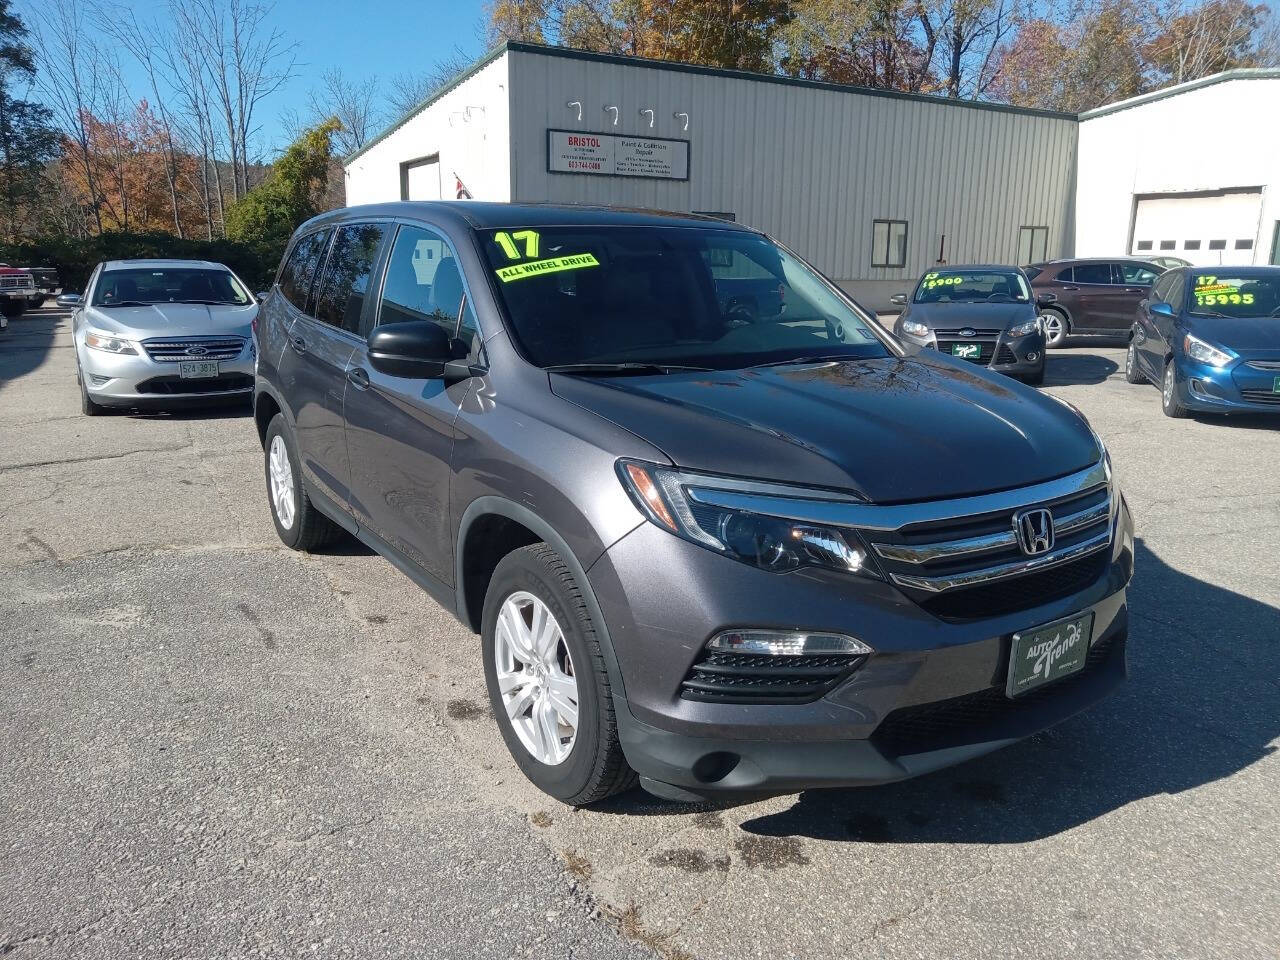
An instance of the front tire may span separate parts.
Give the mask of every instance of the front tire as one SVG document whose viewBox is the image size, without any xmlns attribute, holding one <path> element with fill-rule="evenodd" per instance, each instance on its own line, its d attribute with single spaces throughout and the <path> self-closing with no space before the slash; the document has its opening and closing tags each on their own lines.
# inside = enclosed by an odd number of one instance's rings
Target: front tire
<svg viewBox="0 0 1280 960">
<path fill-rule="evenodd" d="M 79 384 L 82 414 L 86 416 L 99 416 L 107 413 L 106 408 L 96 402 L 90 397 L 83 381 L 83 375 L 81 375 Z"/>
<path fill-rule="evenodd" d="M 1069 323 L 1065 315 L 1059 311 L 1047 308 L 1040 316 L 1045 334 L 1045 343 L 1046 349 L 1056 349 L 1064 346 L 1069 332 Z"/>
<path fill-rule="evenodd" d="M 269 424 L 264 444 L 266 482 L 272 517 L 279 537 L 286 546 L 299 551 L 309 551 L 333 541 L 341 535 L 342 529 L 313 506 L 302 485 L 296 444 L 283 414 L 276 414 Z"/>
<path fill-rule="evenodd" d="M 610 683 L 594 624 L 574 576 L 560 556 L 544 542 L 512 551 L 497 564 L 486 595 L 482 620 L 482 640 L 485 677 L 494 714 L 511 755 L 526 777 L 544 793 L 576 807 L 593 803 L 634 786 L 635 776 L 627 764 L 620 743 Z"/>
<path fill-rule="evenodd" d="M 1162 395 L 1162 408 L 1166 416 L 1173 418 L 1184 418 L 1189 415 L 1189 411 L 1182 403 L 1178 391 L 1176 379 L 1176 370 L 1174 360 L 1170 359 L 1166 363 L 1163 380 Z"/>
<path fill-rule="evenodd" d="M 1138 361 L 1135 341 L 1131 339 L 1128 345 L 1125 362 L 1124 375 L 1126 382 L 1132 384 L 1142 384 L 1147 382 L 1146 377 L 1142 374 Z"/>
<path fill-rule="evenodd" d="M 24 300 L 7 299 L 0 303 L 0 310 L 7 319 L 15 319 L 19 317 L 24 313 L 26 305 Z"/>
</svg>

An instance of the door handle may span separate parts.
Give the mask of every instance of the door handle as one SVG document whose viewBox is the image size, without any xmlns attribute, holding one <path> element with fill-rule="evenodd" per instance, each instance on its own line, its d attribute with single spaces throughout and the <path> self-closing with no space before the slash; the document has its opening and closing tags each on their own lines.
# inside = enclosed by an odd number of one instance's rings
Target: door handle
<svg viewBox="0 0 1280 960">
<path fill-rule="evenodd" d="M 299 336 L 292 336 L 290 340 L 291 345 L 295 352 L 302 354 L 306 352 L 306 345 L 304 339 Z"/>
<path fill-rule="evenodd" d="M 1141 288 L 1126 288 L 1125 292 L 1130 293 L 1142 293 L 1145 291 Z"/>
<path fill-rule="evenodd" d="M 1065 286 L 1061 289 L 1069 291 L 1078 291 L 1079 288 L 1076 286 Z"/>
<path fill-rule="evenodd" d="M 370 381 L 367 373 L 363 368 L 357 367 L 347 370 L 347 376 L 348 380 L 356 389 L 363 390 L 367 389 L 370 385 Z"/>
</svg>

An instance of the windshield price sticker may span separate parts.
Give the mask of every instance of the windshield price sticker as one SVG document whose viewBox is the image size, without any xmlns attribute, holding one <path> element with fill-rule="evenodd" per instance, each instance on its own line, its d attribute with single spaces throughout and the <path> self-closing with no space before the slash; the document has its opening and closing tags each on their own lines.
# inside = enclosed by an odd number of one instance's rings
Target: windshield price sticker
<svg viewBox="0 0 1280 960">
<path fill-rule="evenodd" d="M 960 285 L 964 278 L 961 276 L 951 276 L 941 277 L 935 273 L 926 274 L 923 284 L 924 289 L 932 289 L 938 287 Z"/>
<path fill-rule="evenodd" d="M 598 260 L 591 253 L 582 253 L 515 264 L 497 269 L 496 273 L 503 283 L 549 273 L 581 269 L 599 266 Z"/>
<path fill-rule="evenodd" d="M 509 260 L 518 260 L 524 258 L 533 258 L 539 255 L 540 235 L 534 230 L 520 230 L 510 233 L 501 230 L 495 234 L 494 239 Z"/>
<path fill-rule="evenodd" d="M 1198 288 L 1195 295 L 1197 306 L 1230 305 L 1252 305 L 1254 301 L 1254 294 L 1250 293 L 1241 294 L 1237 292 L 1227 293 L 1202 293 Z"/>
</svg>

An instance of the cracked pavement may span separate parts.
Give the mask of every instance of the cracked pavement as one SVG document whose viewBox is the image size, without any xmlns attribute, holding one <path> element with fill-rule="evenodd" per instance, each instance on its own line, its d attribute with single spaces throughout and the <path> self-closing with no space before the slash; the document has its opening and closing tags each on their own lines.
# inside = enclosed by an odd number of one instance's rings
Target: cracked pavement
<svg viewBox="0 0 1280 960">
<path fill-rule="evenodd" d="M 253 423 L 239 411 L 80 418 L 65 312 L 47 309 L 16 321 L 0 341 L 0 956 L 29 957 L 345 955 L 461 957 L 798 957 L 1275 958 L 1280 950 L 1280 580 L 1273 557 L 1280 504 L 1280 423 L 1171 421 L 1160 415 L 1158 391 L 1123 383 L 1118 348 L 1087 343 L 1051 355 L 1047 389 L 1081 407 L 1108 443 L 1139 527 L 1129 685 L 1108 703 L 1031 740 L 951 771 L 877 789 L 807 793 L 737 806 L 681 807 L 634 792 L 591 811 L 561 807 L 530 788 L 510 762 L 487 707 L 477 641 L 383 560 L 351 542 L 310 557 L 282 549 L 270 523 Z"/>
</svg>

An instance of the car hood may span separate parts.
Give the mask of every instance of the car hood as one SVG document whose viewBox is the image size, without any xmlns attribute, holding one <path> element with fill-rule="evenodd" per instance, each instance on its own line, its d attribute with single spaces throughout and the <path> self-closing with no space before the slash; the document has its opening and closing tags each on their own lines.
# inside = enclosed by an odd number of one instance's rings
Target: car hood
<svg viewBox="0 0 1280 960">
<path fill-rule="evenodd" d="M 1269 351 L 1280 349 L 1280 317 L 1252 318 L 1228 318 L 1195 316 L 1189 319 L 1187 331 L 1216 345 L 1238 352 L 1244 352 L 1260 350 Z"/>
<path fill-rule="evenodd" d="M 86 308 L 85 321 L 94 328 L 132 340 L 141 340 L 153 337 L 237 335 L 247 337 L 249 326 L 257 312 L 257 305 L 252 303 L 244 306 L 171 303 L 159 303 L 136 307 Z"/>
<path fill-rule="evenodd" d="M 1033 319 L 1036 314 L 1034 304 L 1030 303 L 984 302 L 972 303 L 911 303 L 903 317 L 925 323 L 932 329 L 953 329 L 965 327 L 1006 329 L 1012 323 Z"/>
<path fill-rule="evenodd" d="M 551 374 L 553 392 L 623 427 L 661 449 L 676 465 L 694 470 L 855 491 L 873 502 L 892 503 L 972 495 L 1040 482 L 1086 468 L 1099 459 L 1090 428 L 1070 408 L 1027 387 L 962 367 L 942 356 L 920 356 L 832 362 L 730 371 L 632 377 L 591 378 Z"/>
</svg>

